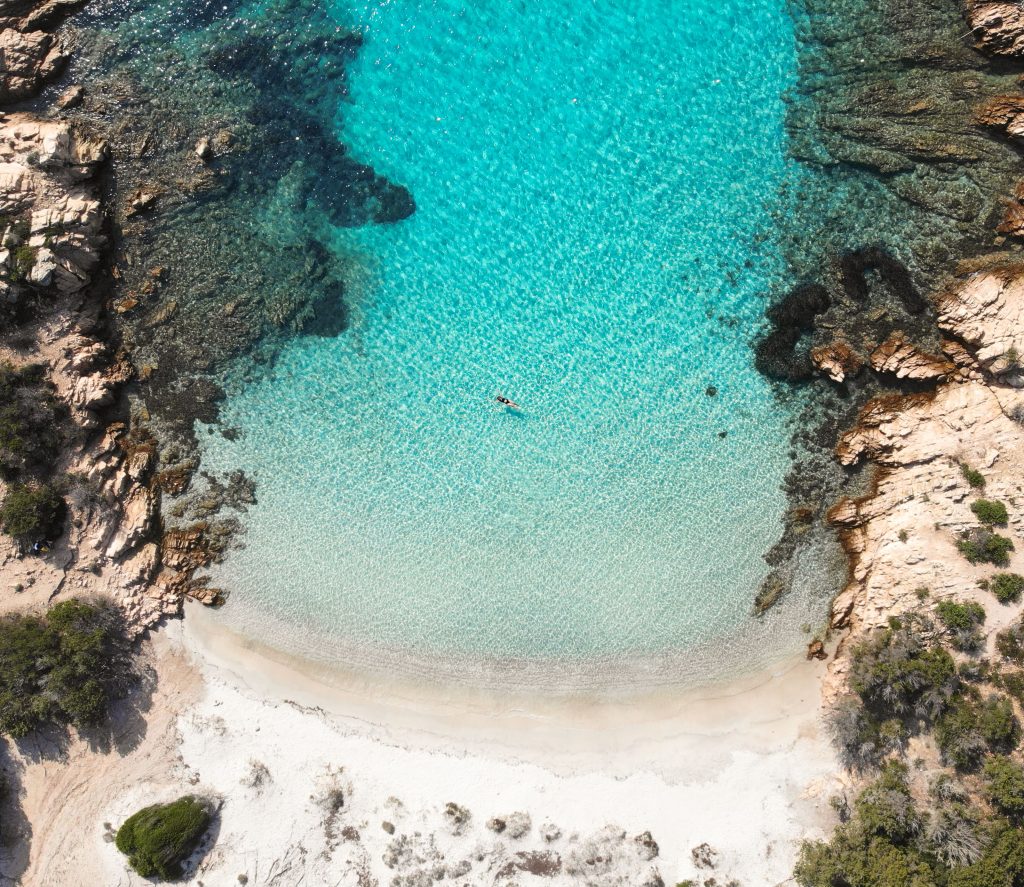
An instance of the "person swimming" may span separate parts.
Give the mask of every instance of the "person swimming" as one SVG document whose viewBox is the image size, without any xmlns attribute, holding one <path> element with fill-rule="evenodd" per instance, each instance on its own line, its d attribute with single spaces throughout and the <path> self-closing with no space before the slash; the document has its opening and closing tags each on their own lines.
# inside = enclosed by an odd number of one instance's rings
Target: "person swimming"
<svg viewBox="0 0 1024 887">
<path fill-rule="evenodd" d="M 511 409 L 518 410 L 522 408 L 517 404 L 511 400 L 507 398 L 502 395 L 498 394 L 495 398 L 497 402 Z"/>
</svg>

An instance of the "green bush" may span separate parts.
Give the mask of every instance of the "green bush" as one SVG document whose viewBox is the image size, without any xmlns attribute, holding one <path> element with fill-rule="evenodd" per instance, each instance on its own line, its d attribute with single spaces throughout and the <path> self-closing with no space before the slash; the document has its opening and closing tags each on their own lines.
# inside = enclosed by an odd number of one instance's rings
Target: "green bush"
<svg viewBox="0 0 1024 887">
<path fill-rule="evenodd" d="M 960 551 L 971 563 L 987 562 L 999 566 L 1005 566 L 1009 560 L 1009 552 L 1014 549 L 1012 541 L 985 528 L 979 528 L 963 534 L 957 544 Z"/>
<path fill-rule="evenodd" d="M 925 720 L 932 720 L 942 711 L 955 692 L 959 683 L 954 662 L 949 653 L 940 646 L 926 643 L 917 623 L 912 618 L 907 625 L 890 628 L 853 648 L 850 686 L 860 696 L 869 712 L 881 721 L 896 715 L 910 715 Z"/>
<path fill-rule="evenodd" d="M 211 811 L 208 803 L 193 796 L 185 796 L 171 803 L 154 805 L 141 809 L 126 820 L 116 832 L 116 847 L 128 857 L 129 864 L 140 875 L 148 878 L 155 877 L 171 880 L 182 877 L 182 864 L 197 848 L 211 821 Z"/>
<path fill-rule="evenodd" d="M 986 482 L 982 473 L 972 468 L 965 463 L 961 463 L 961 471 L 963 476 L 971 487 L 976 489 L 980 489 L 984 488 Z"/>
<path fill-rule="evenodd" d="M 1024 883 L 1024 836 L 1018 828 L 1003 828 L 996 831 L 980 859 L 974 864 L 953 870 L 948 881 L 948 887 L 1021 887 Z"/>
<path fill-rule="evenodd" d="M 48 485 L 34 486 L 12 484 L 0 505 L 0 530 L 23 543 L 42 541 L 52 541 L 62 534 L 67 511 L 66 504 L 55 488 Z"/>
<path fill-rule="evenodd" d="M 986 761 L 984 766 L 985 790 L 994 806 L 1006 815 L 1019 819 L 1024 813 L 1024 767 L 1006 756 L 993 756 Z"/>
<path fill-rule="evenodd" d="M 1019 664 L 1024 664 L 1024 624 L 1018 623 L 1003 631 L 998 633 L 996 637 L 996 649 L 1004 658 Z"/>
<path fill-rule="evenodd" d="M 980 767 L 986 755 L 992 750 L 1005 752 L 1012 749 L 1019 735 L 1020 728 L 1009 699 L 996 694 L 979 702 L 965 697 L 959 697 L 936 724 L 935 739 L 945 761 L 961 770 L 972 771 Z"/>
<path fill-rule="evenodd" d="M 829 842 L 806 842 L 802 847 L 794 873 L 797 883 L 803 887 L 921 887 L 936 884 L 936 871 L 928 857 L 918 849 L 923 821 L 915 806 L 906 781 L 906 767 L 900 764 L 890 763 L 884 768 L 880 777 L 860 794 L 853 805 L 854 812 L 850 821 L 839 826 Z"/>
<path fill-rule="evenodd" d="M 938 617 L 948 629 L 954 630 L 969 631 L 983 624 L 985 620 L 985 612 L 983 607 L 975 602 L 962 603 L 948 600 L 939 603 L 936 609 Z"/>
<path fill-rule="evenodd" d="M 994 500 L 978 499 L 971 505 L 971 509 L 978 519 L 984 524 L 1004 526 L 1008 523 L 1008 513 L 1005 504 L 1000 501 Z"/>
<path fill-rule="evenodd" d="M 65 423 L 66 409 L 55 397 L 52 385 L 46 380 L 44 367 L 36 365 L 16 369 L 9 363 L 0 363 L 0 477 L 11 481 L 26 470 L 42 470 L 47 473 L 51 470 L 63 438 L 62 430 Z"/>
<path fill-rule="evenodd" d="M 10 615 L 0 619 L 0 732 L 19 739 L 44 724 L 71 725 L 80 728 L 95 726 L 104 721 L 110 700 L 131 681 L 129 651 L 118 612 L 109 606 L 91 605 L 72 598 L 55 606 L 43 617 L 28 615 Z"/>
<path fill-rule="evenodd" d="M 988 588 L 995 596 L 999 602 L 1005 604 L 1018 602 L 1024 589 L 1024 576 L 1013 573 L 995 573 L 988 582 Z"/>
<path fill-rule="evenodd" d="M 939 603 L 936 608 L 936 613 L 949 632 L 953 645 L 962 650 L 976 650 L 980 645 L 982 639 L 978 630 L 985 620 L 985 612 L 983 607 L 975 602 L 961 603 L 947 600 Z"/>
</svg>

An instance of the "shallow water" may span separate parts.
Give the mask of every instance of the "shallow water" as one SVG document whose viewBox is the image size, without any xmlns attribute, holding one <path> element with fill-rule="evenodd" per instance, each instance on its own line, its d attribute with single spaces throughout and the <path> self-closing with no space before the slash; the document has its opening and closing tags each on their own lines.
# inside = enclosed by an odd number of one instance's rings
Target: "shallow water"
<svg viewBox="0 0 1024 887">
<path fill-rule="evenodd" d="M 270 376 L 236 390 L 224 406 L 223 423 L 241 429 L 239 440 L 206 436 L 205 467 L 225 470 L 240 466 L 257 479 L 259 503 L 246 518 L 245 547 L 216 571 L 215 580 L 236 592 L 223 616 L 261 640 L 319 659 L 405 660 L 427 670 L 449 661 L 580 665 L 670 662 L 675 675 L 721 673 L 726 657 L 762 660 L 793 649 L 804 640 L 792 620 L 817 611 L 806 595 L 765 625 L 750 619 L 750 603 L 767 568 L 761 557 L 778 536 L 785 500 L 779 486 L 788 465 L 787 413 L 753 369 L 750 346 L 769 294 L 783 276 L 776 219 L 782 190 L 807 175 L 786 159 L 782 95 L 795 77 L 793 33 L 783 0 L 612 3 L 392 2 L 335 8 L 338 22 L 362 27 L 366 41 L 350 72 L 350 98 L 339 102 L 338 134 L 357 158 L 413 192 L 417 212 L 399 224 L 334 231 L 333 246 L 351 261 L 351 327 L 336 338 L 301 338 L 287 347 Z M 493 401 L 498 392 L 523 405 L 514 411 Z M 683 669 L 679 655 L 700 651 Z"/>
</svg>

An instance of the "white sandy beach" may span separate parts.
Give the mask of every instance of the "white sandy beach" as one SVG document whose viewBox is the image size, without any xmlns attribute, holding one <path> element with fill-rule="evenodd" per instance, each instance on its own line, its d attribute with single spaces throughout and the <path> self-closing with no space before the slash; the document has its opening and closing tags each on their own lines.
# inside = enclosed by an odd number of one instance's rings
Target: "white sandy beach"
<svg viewBox="0 0 1024 887">
<path fill-rule="evenodd" d="M 27 762 L 23 775 L 26 812 L 35 825 L 25 885 L 142 884 L 110 841 L 109 831 L 140 806 L 195 791 L 217 798 L 221 805 L 215 845 L 186 883 L 208 887 L 233 885 L 514 884 L 670 885 L 698 875 L 755 887 L 787 883 L 798 842 L 828 827 L 836 764 L 818 723 L 821 663 L 792 662 L 740 684 L 684 695 L 664 694 L 627 703 L 560 703 L 434 694 L 361 684 L 353 678 L 325 685 L 226 636 L 201 610 L 159 632 L 151 644 L 161 675 L 142 740 L 128 754 L 96 754 L 77 744 L 69 752 L 69 766 Z M 705 842 L 717 851 L 715 870 L 695 868 L 690 849 Z M 450 801 L 469 813 L 466 821 L 445 813 Z M 487 827 L 493 816 L 506 819 L 504 834 Z M 635 837 L 649 831 L 657 847 Z"/>
</svg>

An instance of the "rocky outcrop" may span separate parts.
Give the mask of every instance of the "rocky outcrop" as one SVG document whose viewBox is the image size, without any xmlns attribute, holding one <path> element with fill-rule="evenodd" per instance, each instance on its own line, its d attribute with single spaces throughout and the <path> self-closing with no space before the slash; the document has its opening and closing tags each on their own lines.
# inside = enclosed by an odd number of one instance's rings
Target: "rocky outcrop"
<svg viewBox="0 0 1024 887">
<path fill-rule="evenodd" d="M 841 383 L 849 377 L 855 377 L 863 368 L 865 364 L 864 358 L 851 347 L 849 343 L 840 338 L 829 344 L 812 348 L 810 352 L 811 361 L 815 368 L 833 381 Z"/>
<path fill-rule="evenodd" d="M 905 333 L 897 329 L 870 354 L 870 365 L 876 372 L 893 374 L 897 379 L 924 380 L 943 379 L 955 370 L 955 365 L 944 358 L 922 352 L 910 342 Z"/>
<path fill-rule="evenodd" d="M 952 292 L 940 297 L 938 301 L 938 321 L 941 328 L 960 339 L 970 347 L 980 365 L 985 371 L 1006 377 L 1003 380 L 1015 385 L 1023 384 L 1020 374 L 1020 361 L 1024 348 L 1024 276 L 1019 269 L 1011 268 L 975 275 Z"/>
<path fill-rule="evenodd" d="M 996 55 L 1020 57 L 1024 54 L 1024 8 L 1020 4 L 1006 0 L 967 0 L 966 6 L 968 22 L 971 28 L 970 35 L 981 49 Z"/>
<path fill-rule="evenodd" d="M 6 220 L 0 241 L 0 269 L 4 272 L 0 287 L 0 302 L 14 303 L 40 291 L 76 292 L 88 285 L 105 243 L 102 210 L 94 177 L 109 153 L 106 144 L 75 131 L 67 122 L 40 119 L 18 113 L 0 118 L 0 212 Z"/>
<path fill-rule="evenodd" d="M 969 598 L 978 593 L 978 581 L 988 573 L 983 566 L 970 564 L 956 548 L 960 534 L 978 525 L 969 505 L 975 495 L 961 468 L 965 463 L 985 475 L 985 496 L 1013 503 L 1024 499 L 1024 394 L 991 371 L 1008 342 L 1024 331 L 1021 300 L 1024 293 L 1024 268 L 1008 268 L 970 275 L 940 298 L 939 325 L 963 344 L 951 343 L 947 353 L 957 354 L 958 371 L 932 393 L 878 397 L 865 406 L 855 427 L 842 436 L 836 455 L 845 466 L 868 460 L 876 467 L 871 491 L 865 496 L 841 499 L 829 511 L 828 520 L 838 531 L 850 563 L 850 581 L 832 605 L 832 628 L 850 628 L 854 636 L 885 624 L 889 618 L 920 607 L 920 596 Z M 1000 531 L 1015 541 L 1010 570 L 1024 573 L 1024 516 L 1013 512 L 1009 527 Z M 832 700 L 844 691 L 849 663 L 843 649 L 830 666 L 825 699 Z"/>
<path fill-rule="evenodd" d="M 45 83 L 58 75 L 63 69 L 69 57 L 68 51 L 60 37 L 53 32 L 67 15 L 84 5 L 87 0 L 44 0 L 38 3 L 31 0 L 3 0 L 0 4 L 0 103 L 4 104 L 24 100 L 35 96 Z"/>
</svg>

